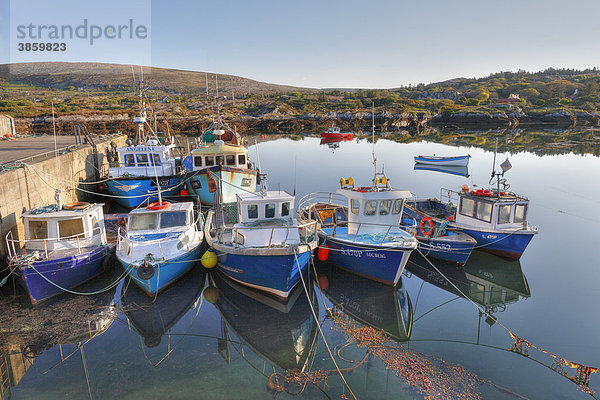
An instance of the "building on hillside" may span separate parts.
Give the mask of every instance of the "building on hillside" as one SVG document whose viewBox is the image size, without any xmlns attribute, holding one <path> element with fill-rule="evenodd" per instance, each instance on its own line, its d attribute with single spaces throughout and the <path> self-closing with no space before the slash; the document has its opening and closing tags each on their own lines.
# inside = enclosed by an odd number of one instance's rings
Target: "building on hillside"
<svg viewBox="0 0 600 400">
<path fill-rule="evenodd" d="M 1 115 L 0 113 L 0 137 L 9 137 L 14 136 L 15 132 L 15 129 L 14 120 L 11 116 L 5 115 Z"/>
<path fill-rule="evenodd" d="M 499 98 L 497 99 L 497 103 L 510 103 L 515 102 L 520 100 L 520 98 L 518 94 L 513 94 L 511 93 L 508 98 Z"/>
</svg>

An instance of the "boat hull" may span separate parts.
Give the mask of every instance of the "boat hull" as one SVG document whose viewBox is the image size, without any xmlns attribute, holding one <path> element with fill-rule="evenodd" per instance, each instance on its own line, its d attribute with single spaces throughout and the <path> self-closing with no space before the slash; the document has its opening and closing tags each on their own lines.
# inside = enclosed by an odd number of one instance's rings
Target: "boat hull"
<svg viewBox="0 0 600 400">
<path fill-rule="evenodd" d="M 514 260 L 519 260 L 529 243 L 537 232 L 525 232 L 521 233 L 513 232 L 509 232 L 505 233 L 496 231 L 486 231 L 467 228 L 460 228 L 460 230 L 474 238 L 477 242 L 476 249 L 494 254 L 507 259 Z"/>
<path fill-rule="evenodd" d="M 324 237 L 320 235 L 321 239 L 321 247 L 326 246 L 329 248 L 327 260 L 333 264 L 345 270 L 391 286 L 396 286 L 399 280 L 413 249 L 379 248 L 375 246 L 363 245 L 356 243 L 352 244 L 329 237 Z"/>
<path fill-rule="evenodd" d="M 200 257 L 201 246 L 199 243 L 194 249 L 181 256 L 160 262 L 152 264 L 155 273 L 148 279 L 143 279 L 138 276 L 138 267 L 125 261 L 121 258 L 117 257 L 128 275 L 136 285 L 142 289 L 148 296 L 154 296 L 184 275 L 192 268 Z"/>
<path fill-rule="evenodd" d="M 60 288 L 73 289 L 83 283 L 92 279 L 101 274 L 104 270 L 104 259 L 108 252 L 108 246 L 101 246 L 91 251 L 73 256 L 51 260 L 34 262 L 30 265 L 16 265 L 12 267 L 16 274 L 18 280 L 27 292 L 33 305 L 36 305 L 65 292 Z M 48 280 L 44 279 L 45 276 Z M 52 283 L 48 282 L 49 279 Z"/>
<path fill-rule="evenodd" d="M 222 202 L 225 203 L 235 202 L 237 193 L 256 192 L 257 174 L 257 170 L 234 168 L 230 167 L 216 166 L 209 169 L 220 178 L 223 197 Z M 189 173 L 186 176 L 189 180 L 190 193 L 198 198 L 202 204 L 209 205 L 215 205 L 217 192 L 210 192 L 209 187 L 209 182 L 210 178 L 206 169 Z"/>
<path fill-rule="evenodd" d="M 422 236 L 417 237 L 419 244 L 419 251 L 425 256 L 456 263 L 463 266 L 467 261 L 477 243 L 475 240 L 466 235 L 460 234 L 458 239 L 454 240 L 452 236 L 448 236 L 433 238 Z"/>
<path fill-rule="evenodd" d="M 155 184 L 156 179 L 148 177 L 132 177 L 130 178 L 115 178 L 107 180 L 107 191 L 114 199 L 119 204 L 128 208 L 135 208 L 146 202 L 152 202 L 158 200 L 157 188 Z M 159 181 L 161 184 L 161 196 L 172 196 L 178 194 L 180 188 L 181 178 L 178 174 L 173 176 L 159 177 Z"/>
<path fill-rule="evenodd" d="M 305 274 L 308 269 L 308 265 L 311 255 L 311 251 L 305 251 L 297 254 L 271 255 L 228 254 L 215 247 L 218 257 L 218 267 L 221 272 L 232 279 L 243 284 L 269 293 L 281 299 L 286 300 L 294 287 L 300 280 L 300 273 Z"/>
<path fill-rule="evenodd" d="M 463 167 L 467 166 L 469 162 L 470 156 L 466 155 L 467 156 L 447 157 L 435 157 L 419 156 L 415 156 L 414 159 L 415 163 L 432 165 L 443 166 L 456 166 Z"/>
</svg>

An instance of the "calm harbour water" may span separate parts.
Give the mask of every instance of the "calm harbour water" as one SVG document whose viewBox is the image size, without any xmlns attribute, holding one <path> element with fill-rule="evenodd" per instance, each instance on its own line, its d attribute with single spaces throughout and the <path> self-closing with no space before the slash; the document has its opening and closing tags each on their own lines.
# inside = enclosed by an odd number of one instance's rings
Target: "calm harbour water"
<svg viewBox="0 0 600 400">
<path fill-rule="evenodd" d="M 576 369 L 557 362 L 558 358 L 593 367 L 600 367 L 600 326 L 597 304 L 600 293 L 600 218 L 595 211 L 600 203 L 600 157 L 568 154 L 545 156 L 525 152 L 498 155 L 498 164 L 508 156 L 514 168 L 505 174 L 513 190 L 530 198 L 529 222 L 540 230 L 519 262 L 509 262 L 484 254 L 475 254 L 463 270 L 432 260 L 455 287 L 418 257 L 411 258 L 401 286 L 395 290 L 348 275 L 326 264 L 315 264 L 323 292 L 311 282 L 309 293 L 320 323 L 314 321 L 306 294 L 301 284 L 287 307 L 235 287 L 213 272 L 206 274 L 201 266 L 153 303 L 125 281 L 106 295 L 83 300 L 68 297 L 35 309 L 32 321 L 49 327 L 45 334 L 16 335 L 4 344 L 4 357 L 11 359 L 17 384 L 6 391 L 5 398 L 22 399 L 142 398 L 147 399 L 264 399 L 300 397 L 312 399 L 353 398 L 337 374 L 319 331 L 319 325 L 353 393 L 360 399 L 484 398 L 489 399 L 589 399 L 568 376 L 577 376 Z M 268 174 L 269 188 L 291 191 L 296 187 L 297 199 L 313 191 L 335 191 L 341 178 L 352 176 L 358 186 L 370 184 L 373 172 L 370 141 L 343 142 L 335 151 L 319 143 L 319 138 L 308 137 L 301 140 L 279 139 L 258 144 L 263 171 Z M 378 166 L 384 166 L 393 187 L 409 189 L 418 197 L 437 197 L 441 187 L 457 189 L 463 184 L 486 186 L 490 176 L 493 153 L 474 147 L 455 147 L 426 142 L 402 144 L 380 138 L 375 145 Z M 469 178 L 413 169 L 413 155 L 434 153 L 440 155 L 470 154 Z M 285 382 L 285 371 L 297 368 L 320 373 L 312 375 L 319 385 Z M 371 340 L 388 336 L 384 345 L 346 344 L 367 325 L 373 326 Z M 528 357 L 507 350 L 514 344 L 508 330 L 532 344 Z M 600 391 L 600 374 L 591 374 L 590 390 Z M 497 323 L 478 312 L 477 305 L 496 316 Z M 256 161 L 256 145 L 248 153 Z M 326 309 L 341 303 L 331 314 Z M 556 371 L 563 368 L 567 378 Z M 116 265 L 112 277 L 119 273 Z"/>
</svg>

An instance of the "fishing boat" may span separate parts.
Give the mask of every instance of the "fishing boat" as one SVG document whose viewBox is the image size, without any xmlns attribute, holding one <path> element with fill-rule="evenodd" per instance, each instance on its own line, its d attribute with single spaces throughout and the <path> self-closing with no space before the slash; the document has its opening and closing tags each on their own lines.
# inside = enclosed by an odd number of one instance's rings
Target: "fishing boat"
<svg viewBox="0 0 600 400">
<path fill-rule="evenodd" d="M 354 137 L 352 132 L 341 132 L 339 127 L 335 126 L 335 123 L 332 123 L 332 124 L 326 131 L 321 133 L 321 138 L 324 139 L 337 139 L 350 140 Z"/>
<path fill-rule="evenodd" d="M 467 178 L 471 175 L 469 175 L 468 166 L 448 166 L 438 165 L 424 164 L 416 163 L 414 166 L 414 170 L 430 171 L 444 173 L 452 175 L 461 176 Z"/>
<path fill-rule="evenodd" d="M 294 197 L 284 191 L 268 191 L 265 185 L 261 191 L 254 193 L 245 193 L 237 194 L 237 203 L 222 204 L 219 199 L 218 206 L 208 212 L 205 228 L 205 236 L 208 244 L 216 252 L 218 259 L 218 268 L 227 276 L 243 284 L 269 293 L 283 300 L 287 299 L 291 291 L 301 279 L 301 274 L 305 273 L 313 251 L 317 245 L 315 230 L 315 223 L 298 224 L 294 210 Z M 221 186 L 219 179 L 215 177 L 218 186 Z"/>
<path fill-rule="evenodd" d="M 470 155 L 454 156 L 446 157 L 440 156 L 436 156 L 420 155 L 414 157 L 415 163 L 421 164 L 425 164 L 441 166 L 448 166 L 465 167 L 469 164 Z"/>
<path fill-rule="evenodd" d="M 103 204 L 93 204 L 81 202 L 61 205 L 60 200 L 55 204 L 33 208 L 23 213 L 24 231 L 24 240 L 15 239 L 11 231 L 6 236 L 10 268 L 29 295 L 32 304 L 36 305 L 57 295 L 73 289 L 103 272 L 105 256 L 110 252 L 107 242 L 102 209 Z"/>
<path fill-rule="evenodd" d="M 335 266 L 328 262 L 320 262 L 316 264 L 318 276 L 316 278 L 319 288 L 339 311 L 360 324 L 372 327 L 379 331 L 384 331 L 387 336 L 399 342 L 409 341 L 412 332 L 413 312 L 411 300 L 401 280 L 396 287 L 391 287 L 369 279 L 357 276 Z"/>
<path fill-rule="evenodd" d="M 149 296 L 154 296 L 189 271 L 199 258 L 203 235 L 201 223 L 195 216 L 192 202 L 171 203 L 160 200 L 142 208 L 138 208 L 129 212 L 125 230 L 119 229 L 117 243 L 116 256 L 131 279 L 136 284 Z"/>
<path fill-rule="evenodd" d="M 397 284 L 411 252 L 417 248 L 417 240 L 409 233 L 399 227 L 405 200 L 413 196 L 409 191 L 392 188 L 384 172 L 377 173 L 375 154 L 373 148 L 373 164 L 376 171 L 371 186 L 355 187 L 353 178 L 340 178 L 340 188 L 334 193 L 315 192 L 308 195 L 301 199 L 298 209 L 298 220 L 302 223 L 317 223 L 320 246 L 318 253 L 319 259 L 323 260 L 327 259 L 340 267 L 349 271 L 392 286 Z M 374 136 L 374 119 L 373 121 L 373 138 Z"/>
<path fill-rule="evenodd" d="M 181 160 L 176 154 L 177 147 L 167 127 L 165 134 L 160 134 L 151 128 L 150 134 L 145 133 L 145 126 L 149 126 L 147 122 L 147 111 L 151 110 L 144 99 L 145 88 L 143 78 L 138 81 L 139 97 L 139 115 L 133 118 L 137 130 L 135 142 L 128 139 L 128 145 L 115 148 L 117 161 L 110 164 L 106 177 L 105 188 L 109 196 L 121 205 L 127 208 L 133 208 L 158 200 L 158 186 L 160 186 L 164 197 L 178 195 L 182 188 L 182 175 Z"/>
<path fill-rule="evenodd" d="M 443 222 L 437 226 L 427 220 L 421 219 L 419 225 L 404 209 L 401 225 L 415 236 L 418 241 L 418 251 L 425 256 L 447 261 L 453 262 L 459 265 L 464 265 L 467 261 L 477 243 L 477 241 L 467 234 L 461 232 L 457 232 L 448 228 L 448 221 Z"/>
<path fill-rule="evenodd" d="M 184 160 L 183 164 L 187 172 L 184 179 L 188 182 L 189 193 L 204 205 L 216 205 L 216 186 L 214 180 L 210 175 L 209 171 L 221 180 L 222 201 L 227 203 L 236 201 L 237 193 L 255 192 L 258 181 L 258 170 L 248 157 L 248 150 L 242 138 L 235 129 L 230 128 L 223 120 L 219 112 L 219 107 L 217 102 L 217 113 L 211 125 L 203 131 L 201 136 L 197 141 L 196 146 Z"/>
<path fill-rule="evenodd" d="M 318 325 L 311 312 L 311 302 L 318 314 L 318 300 L 315 292 L 307 280 L 307 294 L 301 284 L 294 288 L 287 303 L 279 301 L 270 296 L 237 283 L 217 271 L 210 271 L 210 284 L 204 292 L 216 290 L 217 297 L 211 299 L 224 321 L 222 332 L 222 336 L 219 340 L 219 352 L 228 364 L 235 359 L 237 354 L 243 354 L 249 349 L 261 358 L 260 368 L 264 368 L 262 360 L 284 371 L 304 371 L 310 368 L 312 358 L 316 347 L 318 335 Z M 253 357 L 243 357 L 249 362 Z M 232 334 L 237 340 L 232 338 Z"/>
<path fill-rule="evenodd" d="M 538 232 L 538 227 L 528 225 L 529 200 L 524 196 L 508 190 L 510 186 L 502 176 L 512 167 L 508 159 L 501 165 L 502 173 L 493 171 L 490 183 L 496 178 L 496 188 L 471 190 L 470 185 L 464 184 L 459 192 L 443 187 L 440 192 L 440 199 L 433 198 L 429 199 L 415 200 L 407 203 L 405 214 L 418 221 L 422 225 L 436 228 L 443 224 L 454 231 L 467 234 L 477 241 L 476 249 L 489 252 L 510 259 L 518 260 L 521 256 L 532 239 Z"/>
</svg>

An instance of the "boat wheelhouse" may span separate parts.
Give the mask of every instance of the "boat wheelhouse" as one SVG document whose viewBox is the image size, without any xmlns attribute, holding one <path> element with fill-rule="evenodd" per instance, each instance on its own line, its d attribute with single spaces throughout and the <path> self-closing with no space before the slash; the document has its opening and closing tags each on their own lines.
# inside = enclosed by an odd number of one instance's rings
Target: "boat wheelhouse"
<svg viewBox="0 0 600 400">
<path fill-rule="evenodd" d="M 204 134 L 216 138 L 212 143 L 204 144 L 197 148 L 192 150 L 185 163 L 187 171 L 186 180 L 189 180 L 190 193 L 194 194 L 203 204 L 212 205 L 216 204 L 216 186 L 208 171 L 214 173 L 221 181 L 222 201 L 227 203 L 236 201 L 236 194 L 256 191 L 258 171 L 248 159 L 248 149 L 242 144 L 234 144 L 241 142 L 241 138 L 235 140 L 230 143 L 226 143 L 221 138 L 226 134 L 226 130 L 214 130 Z"/>
<path fill-rule="evenodd" d="M 375 178 L 373 187 L 354 187 L 353 178 L 340 179 L 341 188 L 335 193 L 313 193 L 306 196 L 300 202 L 298 213 L 299 222 L 317 222 L 320 241 L 319 259 L 327 259 L 336 265 L 349 271 L 392 286 L 397 284 L 411 252 L 417 247 L 417 240 L 399 226 L 405 200 L 413 196 L 409 191 L 390 188 L 388 179 L 384 176 Z"/>
<path fill-rule="evenodd" d="M 76 287 L 100 274 L 104 269 L 103 261 L 108 251 L 102 204 L 73 203 L 62 206 L 56 204 L 34 208 L 23 213 L 25 240 L 14 239 L 11 231 L 6 236 L 10 267 L 28 293 L 33 305 L 37 304 Z"/>
<path fill-rule="evenodd" d="M 471 190 L 466 184 L 460 192 L 445 188 L 441 189 L 441 200 L 435 199 L 416 200 L 406 205 L 406 213 L 419 222 L 428 217 L 436 227 L 443 223 L 456 231 L 466 233 L 477 241 L 476 249 L 489 252 L 510 259 L 519 259 L 534 235 L 538 233 L 537 227 L 528 225 L 529 200 L 525 197 L 512 192 L 486 189 Z"/>
<path fill-rule="evenodd" d="M 236 195 L 238 202 L 225 204 L 209 211 L 205 228 L 205 235 L 208 243 L 215 251 L 218 257 L 218 267 L 227 276 L 243 284 L 269 293 L 285 301 L 294 287 L 301 279 L 300 274 L 306 273 L 311 254 L 317 243 L 315 223 L 298 224 L 295 216 L 294 197 L 284 191 L 263 191 L 254 193 L 240 193 Z"/>
<path fill-rule="evenodd" d="M 150 139 L 144 144 L 125 146 L 116 148 L 118 162 L 110 166 L 108 171 L 107 188 L 108 193 L 120 204 L 129 208 L 133 208 L 145 203 L 156 201 L 158 197 L 158 186 L 164 196 L 176 195 L 181 189 L 181 170 L 180 159 L 175 155 L 176 148 L 173 138 L 165 143 L 161 144 L 157 139 Z"/>
<path fill-rule="evenodd" d="M 144 208 L 137 208 L 129 213 L 125 233 L 119 229 L 116 256 L 131 279 L 149 296 L 155 295 L 189 271 L 199 258 L 200 248 L 203 238 L 202 228 L 195 216 L 192 202 L 177 203 L 155 202 Z"/>
</svg>

